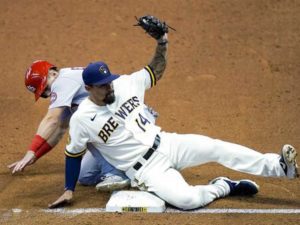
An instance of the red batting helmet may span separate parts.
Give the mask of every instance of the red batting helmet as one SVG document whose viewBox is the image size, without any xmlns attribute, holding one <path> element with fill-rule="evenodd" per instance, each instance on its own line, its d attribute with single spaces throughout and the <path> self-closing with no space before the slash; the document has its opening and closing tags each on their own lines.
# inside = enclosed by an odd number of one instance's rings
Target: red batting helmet
<svg viewBox="0 0 300 225">
<path fill-rule="evenodd" d="M 39 60 L 34 62 L 33 63 L 27 70 L 25 74 L 25 84 L 28 90 L 34 93 L 35 95 L 35 100 L 37 101 L 47 86 L 47 80 L 48 72 L 50 68 L 55 68 L 57 67 L 48 62 L 43 60 Z"/>
</svg>

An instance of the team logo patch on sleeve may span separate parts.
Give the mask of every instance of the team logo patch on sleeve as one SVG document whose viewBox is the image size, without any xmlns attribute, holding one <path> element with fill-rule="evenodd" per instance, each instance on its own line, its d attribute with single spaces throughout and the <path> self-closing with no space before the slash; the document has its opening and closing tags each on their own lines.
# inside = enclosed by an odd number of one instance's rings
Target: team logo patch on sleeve
<svg viewBox="0 0 300 225">
<path fill-rule="evenodd" d="M 50 97 L 50 104 L 54 103 L 56 101 L 57 97 L 57 96 L 56 92 L 51 92 Z"/>
</svg>

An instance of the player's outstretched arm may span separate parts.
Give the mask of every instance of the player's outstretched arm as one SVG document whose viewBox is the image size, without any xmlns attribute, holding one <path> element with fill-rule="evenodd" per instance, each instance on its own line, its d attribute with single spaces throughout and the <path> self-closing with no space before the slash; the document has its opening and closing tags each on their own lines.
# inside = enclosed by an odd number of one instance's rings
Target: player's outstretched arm
<svg viewBox="0 0 300 225">
<path fill-rule="evenodd" d="M 135 26 L 139 26 L 147 33 L 153 38 L 157 41 L 158 45 L 157 44 L 156 50 L 154 56 L 149 65 L 154 73 L 157 82 L 162 76 L 165 70 L 167 61 L 167 55 L 168 37 L 167 35 L 168 31 L 168 27 L 175 31 L 175 29 L 167 25 L 166 22 L 160 20 L 156 17 L 151 15 L 146 15 L 139 18 L 136 17 L 137 23 Z"/>
<path fill-rule="evenodd" d="M 76 157 L 70 157 L 66 155 L 66 161 L 65 159 L 66 164 L 65 169 L 65 191 L 57 200 L 47 206 L 50 208 L 55 208 L 62 207 L 68 204 L 71 204 L 73 199 L 73 192 L 75 191 L 76 183 L 77 183 L 80 171 L 80 167 L 82 158 L 82 156 Z"/>
<path fill-rule="evenodd" d="M 45 143 L 35 152 L 31 150 L 28 150 L 23 158 L 20 160 L 8 165 L 8 168 L 12 170 L 12 174 L 23 171 L 27 166 L 34 164 L 37 160 L 51 150 L 59 141 L 62 137 L 63 135 L 66 131 L 68 126 L 67 127 L 67 122 L 64 122 L 56 129 L 52 135 L 48 138 L 47 143 Z M 47 150 L 48 149 L 49 151 L 44 151 L 45 149 Z M 51 149 L 49 149 L 50 145 Z"/>
<path fill-rule="evenodd" d="M 157 45 L 154 56 L 153 57 L 149 65 L 153 71 L 157 82 L 160 78 L 161 78 L 166 68 L 167 62 L 167 57 L 168 39 L 167 34 L 164 34 L 161 38 L 157 40 Z"/>
<path fill-rule="evenodd" d="M 36 162 L 38 158 L 39 158 L 51 150 L 58 142 L 62 137 L 66 129 L 66 123 L 60 124 L 60 118 L 63 112 L 64 108 L 56 108 L 48 111 L 48 112 L 40 123 L 37 133 L 34 138 L 30 147 L 23 158 L 9 165 L 8 164 L 8 168 L 12 170 L 12 174 L 23 171 L 27 166 L 32 164 Z"/>
</svg>

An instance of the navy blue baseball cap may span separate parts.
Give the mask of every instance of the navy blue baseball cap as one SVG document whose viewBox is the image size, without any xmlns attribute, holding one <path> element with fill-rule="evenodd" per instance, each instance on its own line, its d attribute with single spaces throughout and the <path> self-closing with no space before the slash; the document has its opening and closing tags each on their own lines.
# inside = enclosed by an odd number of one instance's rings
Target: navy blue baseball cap
<svg viewBox="0 0 300 225">
<path fill-rule="evenodd" d="M 83 71 L 82 75 L 84 83 L 87 85 L 101 85 L 109 83 L 118 78 L 119 78 L 119 75 L 111 74 L 109 69 L 107 65 L 103 62 L 99 61 L 99 62 L 90 63 Z"/>
</svg>

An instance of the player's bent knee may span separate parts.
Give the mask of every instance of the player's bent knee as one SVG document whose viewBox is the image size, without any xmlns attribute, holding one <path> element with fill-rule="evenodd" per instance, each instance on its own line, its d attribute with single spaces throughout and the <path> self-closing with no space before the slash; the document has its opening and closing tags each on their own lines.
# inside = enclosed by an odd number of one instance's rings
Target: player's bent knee
<svg viewBox="0 0 300 225">
<path fill-rule="evenodd" d="M 179 198 L 171 205 L 173 205 L 179 208 L 184 210 L 188 210 L 198 208 L 204 206 L 204 205 L 199 196 L 191 195 L 186 195 Z"/>
<path fill-rule="evenodd" d="M 94 179 L 92 179 L 89 177 L 79 177 L 78 182 L 80 184 L 86 186 L 92 186 L 96 184 Z"/>
</svg>

